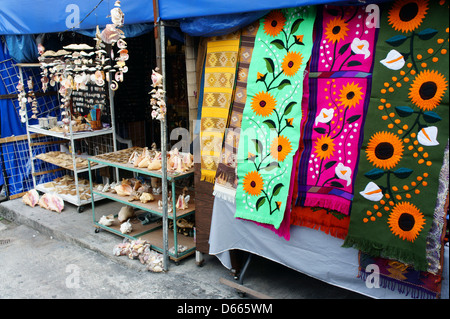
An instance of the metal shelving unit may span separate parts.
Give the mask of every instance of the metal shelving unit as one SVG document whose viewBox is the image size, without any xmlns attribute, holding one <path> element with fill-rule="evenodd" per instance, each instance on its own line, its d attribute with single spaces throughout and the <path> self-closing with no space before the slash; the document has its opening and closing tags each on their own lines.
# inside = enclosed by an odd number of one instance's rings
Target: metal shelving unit
<svg viewBox="0 0 450 319">
<path fill-rule="evenodd" d="M 162 217 L 162 223 L 153 223 L 146 225 L 142 225 L 138 223 L 133 225 L 133 232 L 126 234 L 120 232 L 120 224 L 117 219 L 117 214 L 115 217 L 114 223 L 110 226 L 99 224 L 95 214 L 95 201 L 92 199 L 92 208 L 93 220 L 96 230 L 104 229 L 120 236 L 133 240 L 140 239 L 146 240 L 151 243 L 151 248 L 164 254 L 165 253 L 164 238 L 168 238 L 168 245 L 174 248 L 173 252 L 166 252 L 171 260 L 177 262 L 182 259 L 195 253 L 196 248 L 194 238 L 177 233 L 177 220 L 195 214 L 195 203 L 192 195 L 187 209 L 177 211 L 176 206 L 177 197 L 175 183 L 178 180 L 193 176 L 194 170 L 192 169 L 184 173 L 177 174 L 169 173 L 164 174 L 160 171 L 152 171 L 135 167 L 131 164 L 118 163 L 92 157 L 88 159 L 91 194 L 104 197 L 109 199 L 135 208 L 141 210 L 146 213 L 148 212 Z M 165 220 L 164 210 L 158 206 L 158 200 L 162 200 L 162 195 L 153 195 L 155 200 L 145 204 L 138 201 L 129 201 L 130 196 L 121 196 L 108 192 L 99 191 L 93 188 L 91 173 L 92 163 L 109 166 L 135 173 L 136 174 L 163 179 L 163 175 L 167 175 L 167 181 L 171 183 L 172 197 L 172 211 L 167 214 L 167 220 Z M 166 236 L 164 236 L 164 224 L 169 220 L 173 220 L 173 230 L 167 230 Z M 178 248 L 179 244 L 187 247 L 186 251 L 180 252 Z"/>
<path fill-rule="evenodd" d="M 79 155 L 76 155 L 75 141 L 92 137 L 96 137 L 112 134 L 112 145 L 109 145 L 113 151 L 117 151 L 117 145 L 115 129 L 114 108 L 114 92 L 110 89 L 108 84 L 109 92 L 109 96 L 111 120 L 111 127 L 97 130 L 89 131 L 73 132 L 71 123 L 69 124 L 69 133 L 56 132 L 45 129 L 36 124 L 30 126 L 28 115 L 26 115 L 26 127 L 31 165 L 31 171 L 34 189 L 44 193 L 53 191 L 41 184 L 38 184 L 35 177 L 41 173 L 35 171 L 34 162 L 36 158 L 33 153 L 33 144 L 30 135 L 34 133 L 50 136 L 60 139 L 62 144 L 65 141 L 70 144 L 70 154 L 72 157 L 73 165 L 71 169 L 61 167 L 71 172 L 74 177 L 76 189 L 76 196 L 74 195 L 58 194 L 63 200 L 77 206 L 77 210 L 79 213 L 83 211 L 84 206 L 89 204 L 92 201 L 80 198 L 78 174 L 89 171 L 87 167 L 79 169 L 76 164 L 76 160 Z M 19 74 L 23 84 L 24 81 L 22 68 L 27 67 L 40 67 L 40 63 L 19 63 L 17 65 L 19 69 Z M 103 199 L 103 197 L 95 196 L 91 193 L 91 198 L 96 201 Z M 106 166 L 98 165 L 94 168 L 96 169 L 104 167 Z M 118 178 L 118 172 L 116 169 L 116 178 Z M 85 156 L 84 155 L 84 159 L 90 158 Z M 51 164 L 58 165 L 53 163 Z"/>
</svg>

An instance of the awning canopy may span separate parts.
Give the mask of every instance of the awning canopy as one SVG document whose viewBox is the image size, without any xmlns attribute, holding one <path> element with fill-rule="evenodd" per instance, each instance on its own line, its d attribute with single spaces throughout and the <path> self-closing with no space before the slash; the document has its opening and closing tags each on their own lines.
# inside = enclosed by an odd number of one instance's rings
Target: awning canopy
<svg viewBox="0 0 450 319">
<path fill-rule="evenodd" d="M 111 21 L 109 15 L 111 10 L 114 6 L 115 0 L 60 0 L 56 1 L 40 0 L 0 0 L 0 35 L 52 33 L 57 32 L 86 30 L 95 28 L 98 24 L 102 28 Z M 157 0 L 159 4 L 159 15 L 162 20 L 176 20 L 201 17 L 236 14 L 290 7 L 331 3 L 345 5 L 353 4 L 358 5 L 381 2 L 387 0 L 336 0 L 332 1 L 320 0 L 252 0 L 248 1 L 236 0 Z M 121 0 L 121 8 L 125 15 L 125 25 L 154 22 L 153 5 L 153 0 Z"/>
</svg>

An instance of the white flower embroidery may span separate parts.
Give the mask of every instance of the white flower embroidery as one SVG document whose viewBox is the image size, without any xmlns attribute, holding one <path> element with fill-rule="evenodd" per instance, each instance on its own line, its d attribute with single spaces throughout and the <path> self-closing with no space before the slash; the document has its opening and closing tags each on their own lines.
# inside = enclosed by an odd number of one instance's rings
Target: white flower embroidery
<svg viewBox="0 0 450 319">
<path fill-rule="evenodd" d="M 319 123 L 326 123 L 330 122 L 333 117 L 334 113 L 334 109 L 333 108 L 327 109 L 323 108 L 318 115 L 315 120 L 315 125 L 317 125 Z"/>
<path fill-rule="evenodd" d="M 347 185 L 348 187 L 351 183 L 352 182 L 351 177 L 352 172 L 351 168 L 343 165 L 343 163 L 338 163 L 338 164 L 335 169 L 335 172 L 337 176 L 341 179 L 345 180 L 347 183 L 346 187 Z"/>
<path fill-rule="evenodd" d="M 386 58 L 380 61 L 383 65 L 392 70 L 398 70 L 402 68 L 404 66 L 405 62 L 403 55 L 399 52 L 395 50 L 391 50 L 387 55 Z"/>
<path fill-rule="evenodd" d="M 367 59 L 370 55 L 371 54 L 369 50 L 369 42 L 366 40 L 361 40 L 358 38 L 354 38 L 351 44 L 351 50 L 356 54 L 362 54 L 364 55 L 364 59 Z"/>
<path fill-rule="evenodd" d="M 364 190 L 361 192 L 360 193 L 363 197 L 371 201 L 379 201 L 383 198 L 383 194 L 381 189 L 378 186 L 378 185 L 373 182 L 369 182 L 366 186 Z"/>
<path fill-rule="evenodd" d="M 418 134 L 417 137 L 418 142 L 422 145 L 427 146 L 435 146 L 439 144 L 437 140 L 438 128 L 435 126 L 429 126 L 431 127 L 426 127 L 421 129 Z"/>
</svg>

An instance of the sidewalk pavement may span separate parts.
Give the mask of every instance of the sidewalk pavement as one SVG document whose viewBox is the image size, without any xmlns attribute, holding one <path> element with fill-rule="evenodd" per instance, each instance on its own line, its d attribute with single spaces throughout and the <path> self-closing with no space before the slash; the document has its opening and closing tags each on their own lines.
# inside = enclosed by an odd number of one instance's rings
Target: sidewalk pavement
<svg viewBox="0 0 450 319">
<path fill-rule="evenodd" d="M 8 231 L 9 237 L 24 238 L 30 237 L 32 232 L 48 240 L 60 243 L 57 248 L 62 257 L 70 259 L 64 265 L 81 263 L 86 271 L 90 271 L 91 266 L 93 273 L 104 264 L 105 272 L 96 272 L 96 276 L 104 276 L 96 279 L 101 287 L 97 287 L 103 294 L 89 294 L 89 298 L 103 298 L 106 289 L 108 298 L 120 298 L 112 290 L 122 293 L 124 288 L 112 283 L 109 278 L 114 276 L 113 272 L 126 273 L 128 279 L 121 279 L 122 284 L 128 280 L 132 294 L 127 294 L 126 299 L 141 296 L 152 298 L 219 299 L 242 298 L 235 289 L 221 283 L 221 278 L 233 281 L 233 276 L 229 270 L 223 266 L 216 257 L 204 254 L 204 262 L 201 267 L 196 264 L 194 255 L 181 260 L 178 266 L 171 260 L 167 273 L 151 273 L 137 260 L 132 260 L 125 256 L 114 256 L 113 251 L 114 246 L 122 242 L 123 238 L 104 230 L 95 232 L 91 207 L 87 205 L 82 213 L 77 213 L 77 207 L 66 203 L 63 212 L 59 213 L 46 210 L 37 206 L 33 208 L 25 205 L 20 198 L 0 203 L 0 216 L 16 226 L 8 226 L 6 230 L 0 228 L 0 242 L 7 243 L 3 237 Z M 257 257 L 253 259 L 244 280 L 244 286 L 276 299 L 366 299 L 362 295 L 333 286 L 300 273 L 266 259 Z M 107 200 L 96 202 L 96 216 L 116 214 L 123 204 Z M 38 263 L 45 268 L 46 257 L 51 253 L 42 253 L 42 260 L 34 252 L 33 256 L 36 260 L 27 260 L 26 263 Z M 22 247 L 18 250 L 32 250 L 36 240 L 31 237 L 28 241 L 24 239 L 21 244 L 31 247 Z M 11 250 L 9 258 L 22 258 Z M 37 294 L 41 287 L 35 287 L 36 298 L 47 298 Z M 5 272 L 5 267 L 0 260 L 0 268 Z M 0 258 L 4 248 L 0 244 Z M 73 298 L 86 298 L 76 294 Z M 50 244 L 48 249 L 56 249 Z M 65 272 L 64 279 L 69 275 Z M 148 283 L 153 288 L 148 289 Z M 138 283 L 145 282 L 149 280 L 143 285 Z M 245 298 L 251 298 L 246 294 Z M 266 290 L 269 285 L 270 291 Z M 110 265 L 115 264 L 115 268 Z"/>
</svg>

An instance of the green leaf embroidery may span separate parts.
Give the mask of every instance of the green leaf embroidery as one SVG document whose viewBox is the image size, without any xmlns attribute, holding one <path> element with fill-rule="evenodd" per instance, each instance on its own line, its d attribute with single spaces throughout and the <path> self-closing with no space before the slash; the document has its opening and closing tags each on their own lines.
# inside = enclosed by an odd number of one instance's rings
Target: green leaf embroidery
<svg viewBox="0 0 450 319">
<path fill-rule="evenodd" d="M 296 102 L 290 102 L 287 106 L 284 112 L 284 115 L 288 115 L 291 112 L 294 105 L 298 103 Z"/>
<path fill-rule="evenodd" d="M 329 161 L 331 162 L 327 162 L 324 167 L 325 167 L 325 171 L 326 170 L 330 168 L 334 165 L 335 165 L 337 161 Z"/>
<path fill-rule="evenodd" d="M 285 48 L 284 43 L 282 40 L 278 39 L 275 39 L 277 40 L 273 40 L 272 42 L 269 42 L 274 45 L 279 49 L 283 49 Z"/>
<path fill-rule="evenodd" d="M 314 128 L 315 131 L 320 134 L 324 134 L 326 133 L 326 129 L 325 128 L 317 127 L 319 128 Z"/>
<path fill-rule="evenodd" d="M 423 117 L 426 122 L 429 123 L 434 123 L 439 121 L 443 119 L 436 113 L 432 111 L 428 111 L 424 113 L 423 112 Z"/>
<path fill-rule="evenodd" d="M 279 163 L 275 161 L 268 164 L 268 165 L 262 168 L 263 169 L 265 169 L 267 171 L 272 171 L 274 169 L 279 167 Z"/>
<path fill-rule="evenodd" d="M 262 142 L 257 139 L 252 139 L 252 140 L 255 144 L 255 148 L 257 153 L 261 153 L 263 151 L 263 147 Z"/>
<path fill-rule="evenodd" d="M 290 80 L 286 79 L 285 79 L 283 80 L 282 80 L 278 86 L 279 91 L 280 90 L 282 89 L 286 86 L 291 85 L 291 84 Z"/>
<path fill-rule="evenodd" d="M 347 50 L 351 43 L 348 43 L 344 45 L 339 49 L 338 53 L 341 55 Z"/>
<path fill-rule="evenodd" d="M 261 197 L 257 200 L 256 204 L 256 208 L 258 211 L 260 207 L 265 203 L 266 199 L 265 197 Z"/>
<path fill-rule="evenodd" d="M 270 119 L 266 120 L 263 123 L 267 125 L 270 128 L 276 128 L 276 125 L 274 121 Z"/>
<path fill-rule="evenodd" d="M 400 45 L 406 41 L 407 37 L 403 35 L 396 35 L 386 40 L 387 43 L 395 47 L 399 46 Z"/>
<path fill-rule="evenodd" d="M 379 178 L 384 175 L 385 172 L 383 170 L 376 168 L 373 169 L 366 173 L 364 175 L 370 179 L 375 180 Z"/>
<path fill-rule="evenodd" d="M 265 62 L 266 60 L 266 64 L 267 70 L 271 73 L 275 72 L 274 71 L 274 64 L 271 58 L 264 58 Z"/>
<path fill-rule="evenodd" d="M 281 183 L 277 184 L 274 188 L 273 193 L 274 196 L 278 195 L 281 189 L 284 185 Z"/>
<path fill-rule="evenodd" d="M 291 28 L 291 34 L 294 34 L 298 29 L 300 25 L 304 20 L 305 19 L 299 18 L 301 19 L 297 19 L 293 24 Z"/>
<path fill-rule="evenodd" d="M 395 107 L 395 109 L 398 115 L 402 117 L 407 117 L 411 115 L 414 111 L 411 107 L 407 106 L 397 106 L 399 107 Z"/>
<path fill-rule="evenodd" d="M 403 179 L 407 178 L 413 171 L 413 170 L 406 168 L 400 168 L 393 172 L 393 174 L 397 177 Z"/>
<path fill-rule="evenodd" d="M 437 30 L 431 28 L 427 28 L 427 29 L 421 31 L 417 34 L 420 39 L 423 40 L 428 40 L 435 36 L 438 32 Z"/>
<path fill-rule="evenodd" d="M 355 115 L 350 117 L 345 121 L 350 124 L 358 120 L 361 116 L 362 115 Z"/>
</svg>

